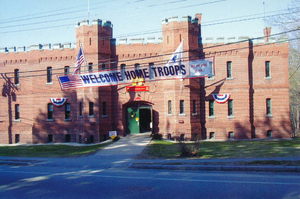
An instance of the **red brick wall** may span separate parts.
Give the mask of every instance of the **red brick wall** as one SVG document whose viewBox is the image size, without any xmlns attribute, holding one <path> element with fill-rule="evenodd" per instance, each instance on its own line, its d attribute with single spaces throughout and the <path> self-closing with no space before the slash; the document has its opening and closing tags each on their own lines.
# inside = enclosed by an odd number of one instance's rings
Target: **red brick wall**
<svg viewBox="0 0 300 199">
<path fill-rule="evenodd" d="M 21 143 L 36 143 L 47 142 L 49 133 L 53 135 L 53 142 L 65 142 L 65 134 L 70 134 L 72 142 L 79 142 L 79 135 L 83 138 L 93 135 L 95 143 L 107 139 L 109 130 L 117 130 L 119 135 L 125 135 L 126 120 L 125 116 L 126 106 L 132 103 L 148 104 L 153 106 L 154 114 L 154 133 L 160 133 L 166 138 L 170 133 L 173 138 L 177 138 L 184 133 L 186 139 L 192 139 L 196 137 L 209 138 L 210 132 L 215 132 L 215 139 L 228 139 L 228 132 L 234 132 L 235 139 L 266 138 L 268 130 L 272 130 L 273 137 L 290 137 L 291 129 L 289 117 L 288 47 L 287 43 L 263 45 L 253 44 L 248 41 L 225 45 L 207 44 L 202 45 L 198 40 L 201 36 L 200 27 L 201 23 L 185 17 L 183 21 L 172 18 L 162 24 L 163 40 L 157 43 L 114 44 L 112 38 L 112 30 L 109 25 L 105 25 L 97 21 L 98 25 L 84 25 L 83 21 L 76 29 L 76 49 L 69 48 L 34 50 L 23 52 L 0 53 L 0 71 L 8 76 L 0 79 L 0 84 L 2 88 L 0 122 L 0 143 L 14 143 L 15 134 L 20 134 Z M 189 79 L 146 82 L 145 86 L 150 86 L 150 92 L 130 93 L 125 91 L 125 84 L 111 87 L 76 89 L 67 91 L 62 91 L 55 75 L 63 75 L 64 67 L 69 65 L 72 73 L 80 43 L 81 43 L 88 63 L 93 63 L 94 71 L 102 69 L 104 63 L 107 70 L 125 63 L 127 68 L 133 68 L 134 64 L 138 63 L 142 66 L 147 66 L 151 63 L 157 64 L 166 63 L 179 45 L 184 40 L 184 59 L 195 59 L 201 57 L 214 57 L 215 73 L 214 78 Z M 53 121 L 47 121 L 47 106 L 49 98 L 68 97 L 68 101 L 71 105 L 71 121 L 64 121 L 65 107 L 54 107 Z M 228 103 L 221 104 L 215 103 L 215 117 L 209 117 L 208 103 L 211 98 L 211 94 L 224 94 L 229 93 L 233 102 L 233 117 L 228 117 Z M 13 77 L 14 69 L 20 69 L 20 84 L 16 87 L 7 85 L 7 77 Z M 50 66 L 53 71 L 53 80 L 51 84 L 46 83 L 46 69 Z M 266 116 L 266 98 L 272 99 L 272 116 Z M 265 61 L 271 61 L 271 78 L 265 78 Z M 14 104 L 20 104 L 20 121 L 14 121 Z M 227 79 L 226 64 L 228 60 L 232 62 L 232 78 Z M 185 114 L 179 115 L 179 100 L 185 100 Z M 94 117 L 89 116 L 89 102 L 94 102 Z M 79 117 L 79 102 L 83 103 L 83 117 Z M 168 100 L 172 100 L 172 114 L 168 114 Z M 103 102 L 107 103 L 107 115 L 102 114 Z M 196 100 L 196 114 L 193 113 L 193 100 Z"/>
</svg>

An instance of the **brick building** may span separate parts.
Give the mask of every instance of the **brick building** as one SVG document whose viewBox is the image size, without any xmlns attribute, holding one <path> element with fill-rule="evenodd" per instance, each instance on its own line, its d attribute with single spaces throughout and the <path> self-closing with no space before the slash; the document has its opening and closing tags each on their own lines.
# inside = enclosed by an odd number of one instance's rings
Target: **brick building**
<svg viewBox="0 0 300 199">
<path fill-rule="evenodd" d="M 180 20 L 176 17 L 171 17 L 162 21 L 162 38 L 132 39 L 119 39 L 118 45 L 113 37 L 112 22 L 99 20 L 87 21 L 82 21 L 76 24 L 76 45 L 68 43 L 60 44 L 32 45 L 26 48 L 22 47 L 0 48 L 0 67 L 1 77 L 0 82 L 2 94 L 0 98 L 1 109 L 0 116 L 0 143 L 6 143 L 89 142 L 98 142 L 108 139 L 109 131 L 116 131 L 121 136 L 131 133 L 141 133 L 150 131 L 162 134 L 165 138 L 190 140 L 195 138 L 210 139 L 245 139 L 273 137 L 278 138 L 286 138 L 291 136 L 291 127 L 289 113 L 288 46 L 287 42 L 276 41 L 269 37 L 271 29 L 266 29 L 268 33 L 264 39 L 257 40 L 241 37 L 237 39 L 233 38 L 218 38 L 215 44 L 211 38 L 202 41 L 201 32 L 201 14 L 196 14 L 195 18 L 184 17 Z M 183 39 L 185 59 L 214 57 L 215 76 L 206 78 L 158 81 L 145 82 L 144 86 L 149 86 L 149 92 L 126 92 L 126 85 L 61 90 L 56 75 L 72 73 L 79 47 L 81 42 L 88 65 L 86 70 L 93 71 L 144 66 L 150 66 L 167 62 Z M 230 94 L 230 99 L 224 103 L 218 103 L 212 99 L 212 94 Z M 57 107 L 50 103 L 50 98 L 64 98 L 69 98 L 63 106 Z"/>
</svg>

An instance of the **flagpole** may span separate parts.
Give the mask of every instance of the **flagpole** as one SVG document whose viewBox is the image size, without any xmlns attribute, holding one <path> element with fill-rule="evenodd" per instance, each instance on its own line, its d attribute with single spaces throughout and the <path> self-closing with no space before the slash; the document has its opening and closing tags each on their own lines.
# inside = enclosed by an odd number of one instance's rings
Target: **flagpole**
<svg viewBox="0 0 300 199">
<path fill-rule="evenodd" d="M 82 128 L 83 130 L 82 134 L 83 132 L 83 138 L 85 144 L 85 136 L 86 138 L 85 131 L 85 116 L 84 112 L 85 114 L 85 108 L 84 110 L 85 104 L 85 88 L 83 88 L 83 92 L 82 101 L 83 103 L 82 104 L 83 108 L 82 106 L 83 114 L 83 124 Z M 84 56 L 84 62 L 87 70 L 87 66 L 85 57 L 84 52 L 82 47 L 82 43 L 80 43 L 80 47 L 82 52 L 83 58 Z M 88 6 L 89 8 L 89 3 Z M 89 14 L 89 11 L 88 12 Z"/>
<path fill-rule="evenodd" d="M 88 21 L 90 17 L 90 1 L 88 0 L 88 11 L 87 9 L 88 13 Z"/>
</svg>

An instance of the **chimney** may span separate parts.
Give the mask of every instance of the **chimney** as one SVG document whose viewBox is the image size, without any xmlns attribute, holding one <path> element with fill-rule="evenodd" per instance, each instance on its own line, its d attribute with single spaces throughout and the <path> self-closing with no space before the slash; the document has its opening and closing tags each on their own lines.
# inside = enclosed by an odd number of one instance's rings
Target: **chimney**
<svg viewBox="0 0 300 199">
<path fill-rule="evenodd" d="M 271 27 L 265 27 L 263 31 L 264 33 L 264 38 L 265 42 L 268 42 L 269 38 L 271 34 Z"/>
<path fill-rule="evenodd" d="M 202 36 L 201 29 L 201 25 L 202 13 L 198 13 L 194 15 L 196 16 L 194 17 L 198 18 L 198 29 L 199 27 L 198 36 L 198 43 L 202 43 L 202 38 L 201 34 Z"/>
<path fill-rule="evenodd" d="M 194 16 L 197 18 L 198 18 L 198 23 L 200 26 L 201 23 L 202 13 L 198 13 Z"/>
</svg>

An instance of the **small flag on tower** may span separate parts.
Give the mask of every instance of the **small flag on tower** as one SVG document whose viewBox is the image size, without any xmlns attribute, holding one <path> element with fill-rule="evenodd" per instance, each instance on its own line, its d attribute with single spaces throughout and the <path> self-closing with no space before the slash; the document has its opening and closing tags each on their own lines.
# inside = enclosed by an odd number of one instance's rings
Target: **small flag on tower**
<svg viewBox="0 0 300 199">
<path fill-rule="evenodd" d="M 82 48 L 81 44 L 80 46 L 79 53 L 78 52 L 77 60 L 75 64 L 75 68 L 73 74 L 73 75 L 79 71 L 81 66 L 84 62 L 86 62 L 84 54 Z"/>
<path fill-rule="evenodd" d="M 182 41 L 176 50 L 172 55 L 170 59 L 167 64 L 167 65 L 171 65 L 180 63 L 180 61 L 183 61 L 183 41 Z"/>
</svg>

